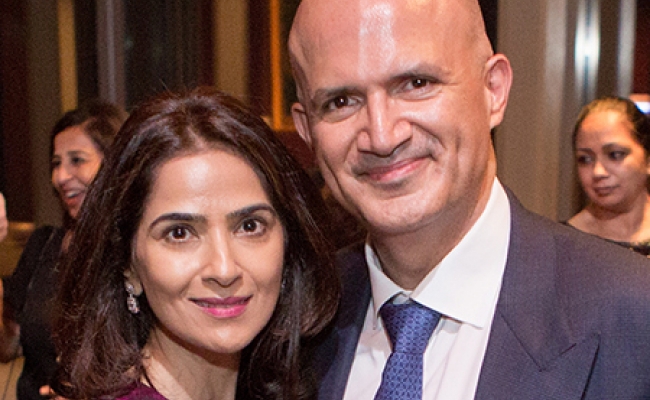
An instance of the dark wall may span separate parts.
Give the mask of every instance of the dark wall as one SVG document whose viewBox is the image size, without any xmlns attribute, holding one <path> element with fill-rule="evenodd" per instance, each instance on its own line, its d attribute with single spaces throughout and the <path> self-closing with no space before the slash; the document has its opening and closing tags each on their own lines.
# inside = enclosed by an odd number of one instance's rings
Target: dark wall
<svg viewBox="0 0 650 400">
<path fill-rule="evenodd" d="M 0 187 L 6 199 L 9 220 L 29 221 L 33 220 L 33 192 L 29 181 L 31 173 L 31 159 L 29 129 L 29 116 L 27 64 L 27 30 L 26 3 L 22 0 L 1 0 L 0 5 L 0 152 Z"/>
<path fill-rule="evenodd" d="M 637 18 L 635 52 L 634 72 L 633 93 L 650 93 L 650 1 L 646 0 L 637 0 Z"/>
<path fill-rule="evenodd" d="M 498 11 L 498 0 L 479 0 L 479 1 L 485 22 L 485 25 L 488 37 L 492 45 L 495 50 L 497 49 L 497 33 Z"/>
</svg>

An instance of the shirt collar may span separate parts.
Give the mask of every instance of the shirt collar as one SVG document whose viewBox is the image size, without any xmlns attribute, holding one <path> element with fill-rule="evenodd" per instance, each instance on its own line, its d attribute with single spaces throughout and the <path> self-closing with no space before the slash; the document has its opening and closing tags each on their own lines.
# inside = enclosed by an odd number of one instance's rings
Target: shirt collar
<svg viewBox="0 0 650 400">
<path fill-rule="evenodd" d="M 458 244 L 422 281 L 413 291 L 404 290 L 387 277 L 382 271 L 380 261 L 367 240 L 365 247 L 365 255 L 369 268 L 374 310 L 374 325 L 377 326 L 379 309 L 388 300 L 398 294 L 396 302 L 404 302 L 412 299 L 446 316 L 481 328 L 487 325 L 493 316 L 493 311 L 500 288 L 506 261 L 510 232 L 510 206 L 506 193 L 499 181 L 495 178 L 488 202 L 482 214 Z"/>
</svg>

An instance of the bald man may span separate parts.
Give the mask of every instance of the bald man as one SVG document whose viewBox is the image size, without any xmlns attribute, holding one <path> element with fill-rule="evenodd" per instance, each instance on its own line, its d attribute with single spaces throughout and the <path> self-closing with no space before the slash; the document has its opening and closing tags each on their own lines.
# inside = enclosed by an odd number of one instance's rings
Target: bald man
<svg viewBox="0 0 650 400">
<path fill-rule="evenodd" d="M 485 33 L 479 6 L 475 0 L 303 0 L 296 14 L 289 39 L 289 48 L 300 101 L 291 109 L 298 132 L 313 149 L 322 174 L 337 200 L 364 224 L 368 232 L 367 241 L 340 254 L 345 294 L 335 324 L 319 349 L 314 365 L 320 380 L 320 399 L 420 398 L 445 400 L 466 399 L 650 399 L 650 264 L 644 258 L 526 211 L 496 177 L 496 159 L 489 132 L 503 120 L 513 73 L 505 55 L 494 54 Z M 427 322 L 404 323 L 426 347 L 406 357 L 421 361 L 404 362 L 396 343 L 402 340 L 394 316 L 395 310 L 410 310 L 397 320 Z M 420 333 L 416 325 L 434 325 L 433 332 Z M 397 383 L 402 393 L 391 392 Z"/>
</svg>

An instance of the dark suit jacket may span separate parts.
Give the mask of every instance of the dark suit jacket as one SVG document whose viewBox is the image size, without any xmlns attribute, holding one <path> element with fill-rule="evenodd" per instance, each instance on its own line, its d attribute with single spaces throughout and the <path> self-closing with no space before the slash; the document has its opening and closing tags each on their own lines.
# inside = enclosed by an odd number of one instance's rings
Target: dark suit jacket
<svg viewBox="0 0 650 400">
<path fill-rule="evenodd" d="M 547 399 L 572 400 L 650 399 L 650 261 L 633 252 L 536 215 L 524 209 L 509 192 L 512 213 L 511 236 L 503 282 L 497 305 L 475 399 Z M 342 399 L 357 344 L 371 296 L 370 284 L 362 245 L 357 245 L 340 254 L 344 292 L 337 319 L 318 349 L 315 360 L 315 370 L 320 378 L 319 399 Z"/>
</svg>

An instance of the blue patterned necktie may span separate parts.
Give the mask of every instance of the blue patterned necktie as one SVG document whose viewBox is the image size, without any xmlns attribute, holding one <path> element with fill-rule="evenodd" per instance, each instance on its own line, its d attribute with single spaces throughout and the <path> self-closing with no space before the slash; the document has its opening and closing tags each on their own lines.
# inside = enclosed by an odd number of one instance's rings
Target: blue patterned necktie
<svg viewBox="0 0 650 400">
<path fill-rule="evenodd" d="M 416 302 L 403 304 L 396 304 L 386 303 L 381 307 L 380 312 L 384 326 L 387 331 L 393 346 L 393 350 L 383 371 L 381 383 L 374 400 L 422 400 L 423 376 L 423 354 L 429 339 L 442 315 Z"/>
</svg>

